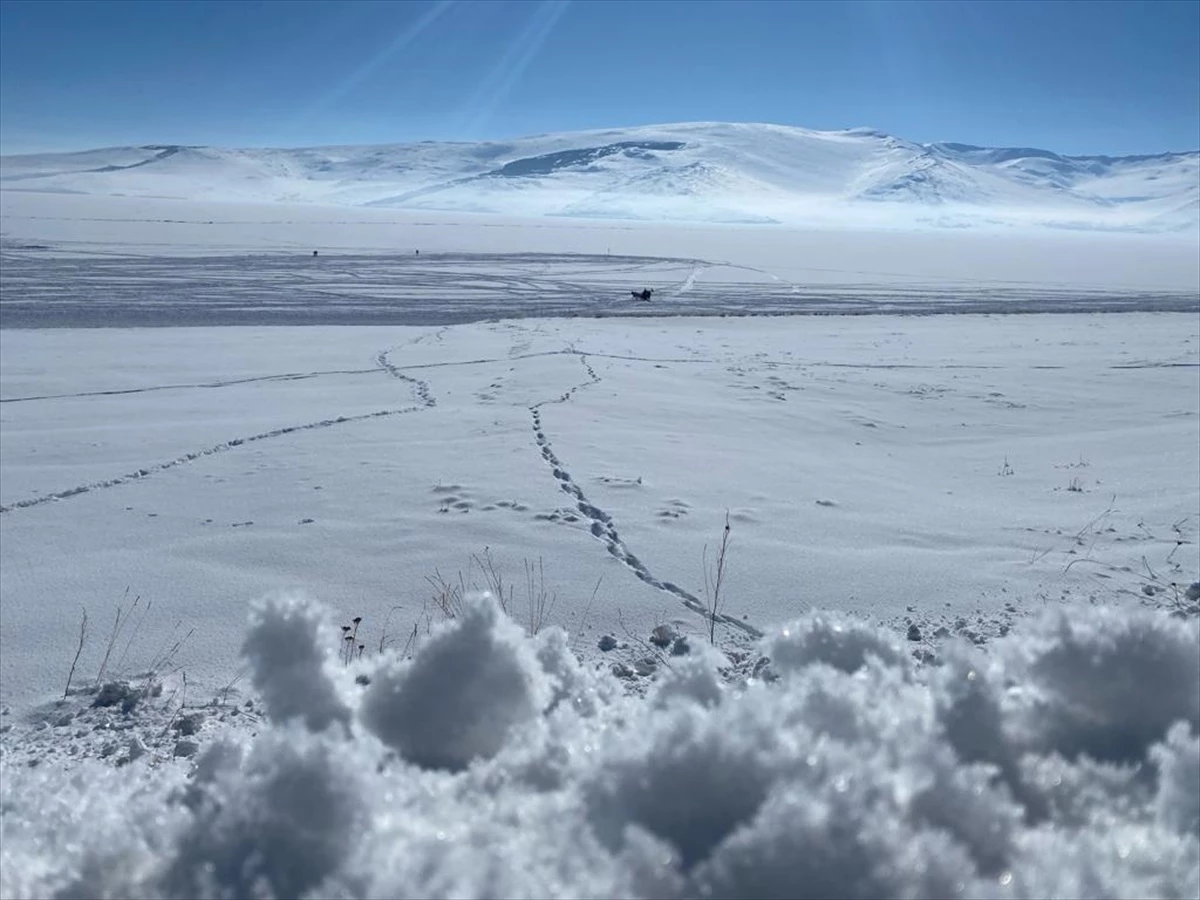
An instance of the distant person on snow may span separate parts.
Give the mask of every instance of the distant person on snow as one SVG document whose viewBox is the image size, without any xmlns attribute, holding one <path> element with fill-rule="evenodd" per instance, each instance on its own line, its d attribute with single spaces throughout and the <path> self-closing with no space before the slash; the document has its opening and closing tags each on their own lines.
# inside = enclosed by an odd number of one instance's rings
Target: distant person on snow
<svg viewBox="0 0 1200 900">
<path fill-rule="evenodd" d="M 314 249 L 313 254 L 312 252 L 313 257 L 317 257 L 318 255 L 318 251 Z"/>
<path fill-rule="evenodd" d="M 650 299 L 654 289 L 644 289 L 641 291 L 631 291 L 631 294 L 634 299 L 648 302 Z"/>
</svg>

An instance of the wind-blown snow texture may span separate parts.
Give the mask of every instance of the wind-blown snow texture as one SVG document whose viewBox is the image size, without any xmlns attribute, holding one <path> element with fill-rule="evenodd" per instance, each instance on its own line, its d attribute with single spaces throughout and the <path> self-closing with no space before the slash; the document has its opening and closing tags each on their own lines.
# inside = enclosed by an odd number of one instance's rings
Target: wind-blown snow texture
<svg viewBox="0 0 1200 900">
<path fill-rule="evenodd" d="M 918 144 L 868 129 L 824 132 L 766 124 L 692 123 L 535 136 L 506 142 L 448 143 L 291 149 L 231 149 L 169 145 L 104 149 L 78 153 L 11 156 L 0 159 L 0 185 L 6 190 L 200 200 L 293 202 L 518 215 L 740 223 L 915 225 L 939 227 L 1026 225 L 1092 230 L 1191 231 L 1200 226 L 1200 151 L 1132 157 L 1064 156 L 1030 147 L 993 149 L 953 143 Z"/>
<path fill-rule="evenodd" d="M 406 660 L 386 654 L 341 667 L 324 653 L 339 637 L 318 606 L 293 599 L 267 601 L 255 610 L 244 650 L 271 720 L 252 738 L 243 730 L 211 743 L 191 772 L 138 759 L 119 769 L 93 760 L 69 771 L 1 762 L 3 817 L 0 895 L 15 896 L 228 897 L 494 897 L 501 896 L 786 897 L 1195 897 L 1200 889 L 1200 623 L 1148 612 L 1099 611 L 1080 621 L 1061 613 L 991 644 L 987 656 L 970 646 L 948 647 L 940 666 L 916 667 L 891 634 L 845 618 L 815 615 L 770 631 L 760 647 L 772 659 L 760 679 L 731 684 L 719 673 L 719 653 L 676 656 L 648 699 L 625 697 L 607 672 L 580 667 L 559 628 L 528 639 L 484 595 Z"/>
</svg>

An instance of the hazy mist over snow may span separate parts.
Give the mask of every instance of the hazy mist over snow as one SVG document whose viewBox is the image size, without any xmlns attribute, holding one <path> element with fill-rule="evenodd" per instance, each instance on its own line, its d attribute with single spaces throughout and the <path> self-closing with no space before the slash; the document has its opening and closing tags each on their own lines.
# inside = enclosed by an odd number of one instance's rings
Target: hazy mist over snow
<svg viewBox="0 0 1200 900">
<path fill-rule="evenodd" d="M 766 124 L 686 123 L 532 136 L 509 142 L 439 143 L 288 149 L 233 149 L 171 145 L 106 149 L 78 153 L 11 156 L 0 158 L 0 187 L 7 190 L 251 202 L 306 203 L 541 216 L 662 221 L 933 227 L 1018 226 L 1149 232 L 1192 231 L 1200 227 L 1200 151 L 1132 157 L 1064 156 L 1038 149 L 976 147 L 953 143 L 917 144 L 867 128 L 825 132 Z"/>
</svg>

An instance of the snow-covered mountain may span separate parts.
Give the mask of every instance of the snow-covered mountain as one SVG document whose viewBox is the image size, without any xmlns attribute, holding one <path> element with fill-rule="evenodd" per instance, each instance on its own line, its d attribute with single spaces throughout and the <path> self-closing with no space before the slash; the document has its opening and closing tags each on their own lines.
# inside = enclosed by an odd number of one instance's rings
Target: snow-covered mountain
<svg viewBox="0 0 1200 900">
<path fill-rule="evenodd" d="M 1065 156 L 1038 149 L 985 148 L 953 143 L 917 144 L 869 129 L 824 132 L 766 124 L 694 123 L 534 136 L 506 142 L 408 144 L 290 149 L 241 149 L 164 145 L 0 157 L 0 189 L 206 200 L 293 202 L 524 215 L 756 223 L 818 224 L 844 220 L 962 226 L 990 223 L 1149 231 L 1185 231 L 1200 228 L 1200 151 L 1131 157 Z"/>
</svg>

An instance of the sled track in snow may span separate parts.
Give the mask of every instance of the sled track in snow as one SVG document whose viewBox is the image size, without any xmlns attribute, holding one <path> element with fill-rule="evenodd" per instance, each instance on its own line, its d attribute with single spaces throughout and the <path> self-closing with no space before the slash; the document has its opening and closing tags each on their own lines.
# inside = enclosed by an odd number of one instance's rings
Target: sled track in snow
<svg viewBox="0 0 1200 900">
<path fill-rule="evenodd" d="M 608 513 L 591 503 L 554 452 L 543 426 L 541 407 L 568 402 L 577 391 L 602 381 L 589 364 L 585 353 L 571 349 L 566 352 L 577 355 L 590 380 L 572 387 L 558 397 L 529 406 L 535 440 L 561 491 L 571 497 L 577 510 L 588 520 L 590 534 L 605 545 L 608 553 L 620 562 L 644 583 L 678 599 L 691 611 L 708 620 L 709 614 L 704 603 L 693 594 L 673 583 L 657 578 L 637 556 L 632 553 L 621 538 L 612 517 Z M 762 632 L 745 622 L 719 613 L 716 617 L 717 623 L 740 631 L 753 638 L 762 638 Z"/>
</svg>

